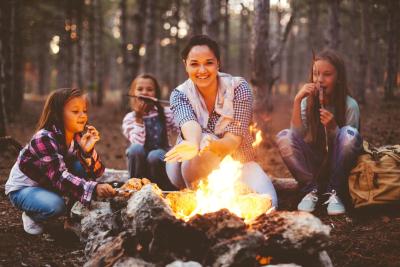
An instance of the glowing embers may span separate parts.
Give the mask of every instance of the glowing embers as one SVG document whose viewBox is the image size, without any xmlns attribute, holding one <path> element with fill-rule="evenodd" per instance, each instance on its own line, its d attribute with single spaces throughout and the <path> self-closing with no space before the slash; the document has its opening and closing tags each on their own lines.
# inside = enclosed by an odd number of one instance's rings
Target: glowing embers
<svg viewBox="0 0 400 267">
<path fill-rule="evenodd" d="M 203 214 L 217 211 L 226 208 L 231 212 L 242 218 L 247 222 L 251 221 L 260 215 L 267 212 L 271 207 L 271 199 L 269 195 L 253 193 L 247 186 L 240 181 L 243 165 L 238 161 L 233 160 L 231 156 L 227 156 L 221 162 L 219 168 L 213 171 L 207 178 L 200 181 L 196 191 L 185 190 L 168 194 L 166 198 L 169 204 L 174 212 L 176 217 L 187 221 L 193 216 L 197 214 Z"/>
</svg>

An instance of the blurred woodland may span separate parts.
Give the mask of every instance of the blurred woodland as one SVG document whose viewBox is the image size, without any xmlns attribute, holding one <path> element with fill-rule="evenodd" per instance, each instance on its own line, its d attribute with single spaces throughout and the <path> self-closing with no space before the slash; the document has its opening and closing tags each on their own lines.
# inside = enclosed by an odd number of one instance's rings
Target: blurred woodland
<svg viewBox="0 0 400 267">
<path fill-rule="evenodd" d="M 274 106 L 272 95 L 279 94 L 293 95 L 301 83 L 306 82 L 312 58 L 312 51 L 319 51 L 326 47 L 338 50 L 345 56 L 351 91 L 359 102 L 364 105 L 366 92 L 382 91 L 379 101 L 395 101 L 399 85 L 400 31 L 400 2 L 396 0 L 248 0 L 244 1 L 232 0 L 45 0 L 38 1 L 16 0 L 0 1 L 0 136 L 7 135 L 7 125 L 20 110 L 25 94 L 45 95 L 55 88 L 75 86 L 89 91 L 93 104 L 101 106 L 108 95 L 113 95 L 124 108 L 127 102 L 125 95 L 129 83 L 138 73 L 149 72 L 157 76 L 163 87 L 163 97 L 168 98 L 170 91 L 186 78 L 179 52 L 184 44 L 191 35 L 201 33 L 206 34 L 217 40 L 221 46 L 223 71 L 244 77 L 250 81 L 257 96 L 259 107 L 271 111 Z"/>
</svg>

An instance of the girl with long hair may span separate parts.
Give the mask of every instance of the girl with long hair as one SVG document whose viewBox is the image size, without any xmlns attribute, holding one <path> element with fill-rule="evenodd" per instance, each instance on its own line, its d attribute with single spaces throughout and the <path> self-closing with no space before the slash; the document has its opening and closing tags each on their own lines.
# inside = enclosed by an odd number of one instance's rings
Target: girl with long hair
<svg viewBox="0 0 400 267">
<path fill-rule="evenodd" d="M 36 132 L 30 141 L 21 151 L 16 162 L 12 168 L 9 178 L 5 186 L 5 192 L 9 197 L 13 205 L 23 211 L 22 218 L 24 230 L 30 234 L 41 234 L 43 230 L 43 222 L 64 214 L 67 209 L 63 197 L 73 200 L 77 200 L 87 206 L 96 197 L 112 197 L 117 192 L 108 184 L 103 184 L 96 182 L 96 178 L 100 177 L 104 171 L 104 167 L 94 147 L 100 139 L 99 133 L 94 126 L 87 125 L 88 118 L 87 111 L 87 99 L 84 93 L 79 89 L 63 88 L 52 92 L 47 99 L 37 126 Z"/>
<path fill-rule="evenodd" d="M 344 200 L 348 197 L 347 177 L 349 172 L 354 165 L 362 147 L 362 140 L 359 133 L 360 123 L 360 112 L 357 102 L 350 96 L 348 88 L 344 61 L 337 52 L 330 50 L 325 50 L 314 58 L 310 75 L 310 81 L 301 88 L 295 97 L 293 107 L 291 122 L 291 128 L 281 131 L 277 136 L 277 142 L 282 157 L 289 170 L 298 182 L 301 190 L 305 195 L 298 205 L 299 210 L 311 212 L 315 210 L 320 194 L 325 192 L 329 197 L 326 202 L 328 215 L 345 214 Z"/>
</svg>

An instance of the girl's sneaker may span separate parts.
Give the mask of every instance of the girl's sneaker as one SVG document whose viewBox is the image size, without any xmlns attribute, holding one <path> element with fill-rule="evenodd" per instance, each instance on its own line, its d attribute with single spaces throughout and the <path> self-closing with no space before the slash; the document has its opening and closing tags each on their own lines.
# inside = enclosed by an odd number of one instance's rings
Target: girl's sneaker
<svg viewBox="0 0 400 267">
<path fill-rule="evenodd" d="M 328 204 L 327 209 L 328 216 L 329 215 L 338 215 L 343 214 L 347 211 L 345 211 L 345 207 L 340 199 L 336 194 L 336 192 L 337 191 L 333 190 L 329 193 L 325 193 L 331 196 L 329 198 L 324 204 Z"/>
<path fill-rule="evenodd" d="M 22 214 L 23 227 L 25 231 L 26 232 L 32 235 L 38 235 L 43 233 L 43 226 L 39 223 L 36 222 L 24 212 Z"/>
<path fill-rule="evenodd" d="M 318 200 L 317 190 L 314 189 L 314 190 L 309 193 L 304 197 L 303 198 L 298 205 L 298 207 L 297 207 L 299 211 L 312 212 L 314 211 Z"/>
</svg>

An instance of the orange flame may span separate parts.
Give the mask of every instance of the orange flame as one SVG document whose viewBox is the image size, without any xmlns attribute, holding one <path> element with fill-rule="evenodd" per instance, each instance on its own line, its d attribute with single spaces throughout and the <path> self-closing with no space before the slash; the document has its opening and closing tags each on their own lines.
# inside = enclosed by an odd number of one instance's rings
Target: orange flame
<svg viewBox="0 0 400 267">
<path fill-rule="evenodd" d="M 166 198 L 175 213 L 176 217 L 187 221 L 193 216 L 197 214 L 203 214 L 217 211 L 225 208 L 248 222 L 254 219 L 260 215 L 268 211 L 271 207 L 271 198 L 269 195 L 252 193 L 250 189 L 239 180 L 241 176 L 243 165 L 238 161 L 233 160 L 232 156 L 227 156 L 221 162 L 219 168 L 215 170 L 204 180 L 200 181 L 197 191 L 187 191 L 168 194 Z"/>
<path fill-rule="evenodd" d="M 250 125 L 250 127 L 249 129 L 251 134 L 254 135 L 255 133 L 255 140 L 252 144 L 253 149 L 254 148 L 261 144 L 262 140 L 262 131 L 257 128 L 257 124 L 255 122 L 254 125 Z"/>
</svg>

